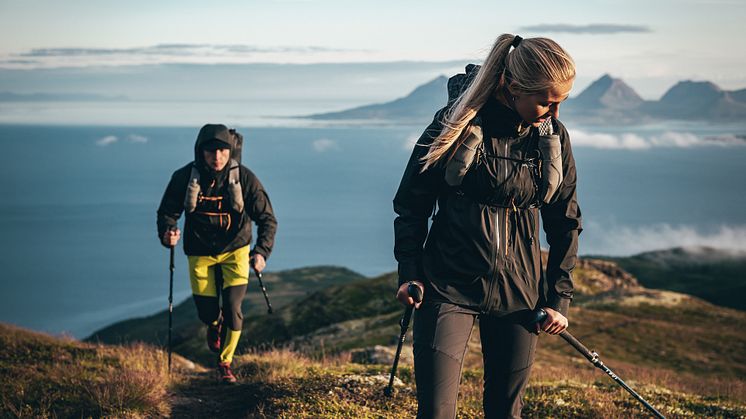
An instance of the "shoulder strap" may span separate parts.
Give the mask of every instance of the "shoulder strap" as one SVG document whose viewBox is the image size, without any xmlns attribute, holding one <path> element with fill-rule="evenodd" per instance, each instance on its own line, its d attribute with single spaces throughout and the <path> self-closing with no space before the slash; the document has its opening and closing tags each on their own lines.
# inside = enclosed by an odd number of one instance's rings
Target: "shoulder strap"
<svg viewBox="0 0 746 419">
<path fill-rule="evenodd" d="M 185 195 L 184 204 L 184 208 L 186 213 L 190 213 L 194 212 L 196 208 L 199 195 L 201 191 L 200 182 L 200 175 L 199 171 L 194 163 L 193 163 L 191 167 L 191 171 Z"/>
<path fill-rule="evenodd" d="M 244 209 L 243 193 L 240 180 L 240 164 L 235 159 L 231 159 L 228 175 L 228 191 L 230 195 L 232 208 L 235 211 L 241 213 Z"/>
</svg>

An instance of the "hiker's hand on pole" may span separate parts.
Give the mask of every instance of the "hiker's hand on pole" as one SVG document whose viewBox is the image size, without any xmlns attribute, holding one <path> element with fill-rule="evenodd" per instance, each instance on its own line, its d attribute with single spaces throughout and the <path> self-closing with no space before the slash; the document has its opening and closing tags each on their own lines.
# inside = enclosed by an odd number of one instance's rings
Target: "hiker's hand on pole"
<svg viewBox="0 0 746 419">
<path fill-rule="evenodd" d="M 396 296 L 397 300 L 406 306 L 414 305 L 417 310 L 421 306 L 422 302 L 416 303 L 413 298 L 409 294 L 408 289 L 409 283 L 405 283 L 400 286 L 397 292 Z M 411 281 L 419 287 L 424 296 L 424 284 L 420 281 L 414 280 L 416 281 Z"/>
<path fill-rule="evenodd" d="M 255 271 L 256 272 L 262 272 L 266 266 L 266 262 L 264 257 L 260 254 L 256 253 L 255 254 L 251 256 L 251 265 Z"/>
<path fill-rule="evenodd" d="M 547 307 L 543 307 L 543 309 L 547 314 L 547 316 L 543 323 L 540 326 L 541 330 L 549 334 L 556 335 L 560 333 L 565 330 L 568 326 L 568 319 L 559 312 L 551 308 Z"/>
<path fill-rule="evenodd" d="M 180 239 L 180 231 L 177 227 L 173 229 L 170 229 L 166 231 L 162 237 L 162 244 L 167 247 L 175 247 Z"/>
</svg>

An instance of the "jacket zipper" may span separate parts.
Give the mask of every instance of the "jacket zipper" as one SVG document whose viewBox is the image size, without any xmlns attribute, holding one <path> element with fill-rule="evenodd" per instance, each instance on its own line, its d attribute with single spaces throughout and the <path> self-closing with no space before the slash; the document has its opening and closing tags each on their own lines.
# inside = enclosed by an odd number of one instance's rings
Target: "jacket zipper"
<svg viewBox="0 0 746 419">
<path fill-rule="evenodd" d="M 508 248 L 509 244 L 508 241 L 508 225 L 509 213 L 510 209 L 506 208 L 505 210 L 504 225 L 505 228 L 504 235 L 505 246 L 504 253 L 507 258 L 508 255 Z"/>
<path fill-rule="evenodd" d="M 509 238 L 510 236 L 509 231 L 509 227 L 510 211 L 512 210 L 513 214 L 517 214 L 517 208 L 515 204 L 515 198 L 512 196 L 510 204 L 512 206 L 505 209 L 505 217 L 504 221 L 505 231 L 505 249 L 504 253 L 506 257 L 508 256 L 509 246 Z"/>
<path fill-rule="evenodd" d="M 508 158 L 510 157 L 508 151 L 508 140 L 506 140 L 505 145 L 505 157 Z M 504 164 L 505 168 L 505 174 L 504 181 L 507 181 L 508 177 L 508 165 L 506 164 Z"/>
<path fill-rule="evenodd" d="M 492 249 L 492 268 L 490 285 L 487 290 L 487 294 L 485 298 L 485 303 L 483 312 L 485 313 L 490 309 L 491 297 L 497 280 L 498 266 L 498 262 L 500 239 L 500 222 L 499 217 L 500 211 L 498 207 L 490 207 L 489 211 L 493 213 L 495 221 L 494 226 L 494 233 Z"/>
<path fill-rule="evenodd" d="M 500 237 L 500 225 L 499 216 L 500 210 L 496 207 L 490 207 L 489 211 L 493 212 L 495 216 L 494 233 L 494 237 L 492 249 L 492 271 L 490 276 L 491 278 L 485 299 L 484 309 L 481 312 L 486 313 L 489 311 L 492 298 L 493 289 L 496 283 L 498 270 L 499 243 Z"/>
</svg>

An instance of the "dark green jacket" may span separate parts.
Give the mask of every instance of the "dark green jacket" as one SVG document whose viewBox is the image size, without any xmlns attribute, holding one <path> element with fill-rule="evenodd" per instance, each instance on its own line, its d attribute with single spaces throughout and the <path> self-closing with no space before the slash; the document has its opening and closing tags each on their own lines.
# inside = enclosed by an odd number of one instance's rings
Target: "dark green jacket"
<svg viewBox="0 0 746 419">
<path fill-rule="evenodd" d="M 398 216 L 395 221 L 395 256 L 399 263 L 399 282 L 417 279 L 426 283 L 425 298 L 458 304 L 486 313 L 500 315 L 547 305 L 565 314 L 573 295 L 572 272 L 577 260 L 578 236 L 581 230 L 581 213 L 577 201 L 575 164 L 567 131 L 559 121 L 555 121 L 555 130 L 561 138 L 564 179 L 553 201 L 537 209 L 536 184 L 531 168 L 522 163 L 536 150 L 536 129 L 518 131 L 520 115 L 495 100 L 490 100 L 478 113 L 484 134 L 484 153 L 478 163 L 472 165 L 458 188 L 446 185 L 443 165 L 437 165 L 421 173 L 421 158 L 442 128 L 441 120 L 447 107 L 437 112 L 433 121 L 419 139 L 406 168 L 394 201 L 394 209 Z M 479 67 L 469 65 L 466 74 L 459 74 L 449 80 L 449 105 L 464 90 Z M 539 213 L 550 248 L 546 273 L 542 270 L 539 234 Z M 428 220 L 437 207 L 437 211 L 428 231 Z"/>
</svg>

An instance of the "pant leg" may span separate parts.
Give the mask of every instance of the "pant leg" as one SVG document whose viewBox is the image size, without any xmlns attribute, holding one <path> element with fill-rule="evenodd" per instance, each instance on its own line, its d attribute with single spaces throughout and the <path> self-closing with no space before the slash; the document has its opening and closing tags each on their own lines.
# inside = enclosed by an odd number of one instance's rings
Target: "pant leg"
<svg viewBox="0 0 746 419">
<path fill-rule="evenodd" d="M 216 270 L 216 275 L 222 279 L 221 283 L 222 295 L 222 311 L 224 323 L 227 327 L 234 331 L 240 331 L 242 328 L 242 323 L 243 317 L 241 307 L 243 299 L 245 295 L 249 277 L 249 247 L 245 246 L 233 251 L 221 254 L 217 256 L 219 263 Z"/>
<path fill-rule="evenodd" d="M 247 286 L 245 283 L 244 285 L 227 287 L 222 289 L 222 295 L 223 307 L 222 305 L 223 325 L 234 331 L 241 331 L 243 318 L 242 309 L 242 303 L 247 290 Z"/>
<path fill-rule="evenodd" d="M 464 356 L 476 315 L 475 313 L 455 305 L 444 303 L 426 303 L 415 312 L 414 327 L 414 353 L 418 406 L 417 418 L 423 419 L 440 418 L 453 419 L 456 414 L 458 392 Z"/>
<path fill-rule="evenodd" d="M 242 303 L 246 293 L 249 273 L 248 246 L 225 255 L 222 259 L 218 269 L 222 278 L 222 298 L 223 336 L 221 342 L 220 362 L 230 364 L 236 351 L 241 333 L 243 320 Z"/>
<path fill-rule="evenodd" d="M 538 335 L 529 330 L 524 324 L 525 313 L 520 312 L 511 315 L 499 318 L 487 316 L 480 317 L 480 331 L 484 363 L 484 386 L 483 401 L 485 417 L 489 419 L 498 418 L 520 418 L 523 405 L 523 397 L 533 363 Z"/>
<path fill-rule="evenodd" d="M 190 284 L 199 319 L 205 324 L 210 325 L 219 322 L 220 311 L 215 273 L 216 267 L 216 259 L 210 256 L 188 256 Z"/>
</svg>

